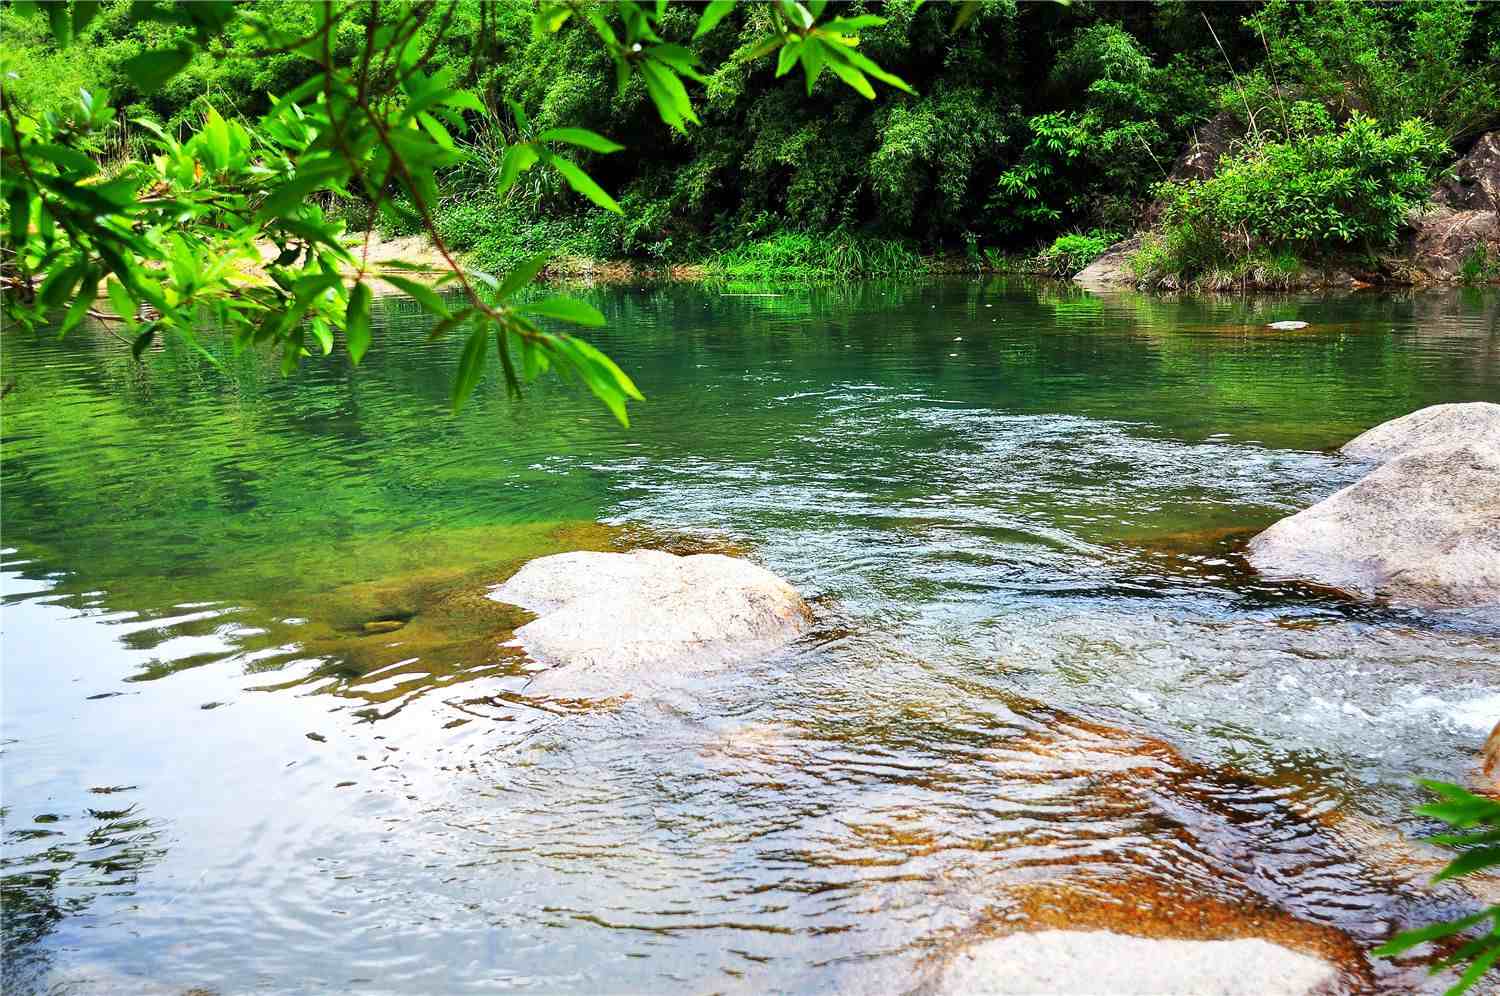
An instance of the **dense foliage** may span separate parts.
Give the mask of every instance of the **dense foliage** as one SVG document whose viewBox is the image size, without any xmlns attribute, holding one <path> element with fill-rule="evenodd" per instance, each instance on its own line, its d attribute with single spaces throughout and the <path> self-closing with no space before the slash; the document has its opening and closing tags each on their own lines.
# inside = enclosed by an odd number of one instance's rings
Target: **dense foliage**
<svg viewBox="0 0 1500 996">
<path fill-rule="evenodd" d="M 857 50 L 911 86 L 879 101 L 855 100 L 837 69 L 814 73 L 822 48 L 748 60 L 775 22 L 777 5 L 744 4 L 700 34 L 698 8 L 670 5 L 651 26 L 683 73 L 690 111 L 664 121 L 655 113 L 652 72 L 632 71 L 621 88 L 609 48 L 590 30 L 537 31 L 531 5 L 497 0 L 457 0 L 431 7 L 412 38 L 487 110 L 451 132 L 464 160 L 442 168 L 433 219 L 450 244 L 482 267 L 502 270 L 542 251 L 660 263 L 703 261 L 750 243 L 775 245 L 786 232 L 872 236 L 924 253 L 956 251 L 967 243 L 1022 251 L 1069 231 L 1130 231 L 1190 136 L 1220 110 L 1239 115 L 1246 137 L 1241 160 L 1290 141 L 1289 109 L 1302 99 L 1323 108 L 1328 132 L 1337 133 L 1356 111 L 1389 132 L 1416 118 L 1457 144 L 1500 120 L 1500 7 L 1461 0 L 1433 0 L 1389 5 L 1358 2 L 1235 4 L 1025 4 L 993 0 L 965 6 L 966 23 L 954 29 L 954 8 L 908 0 L 852 3 L 837 14 L 885 18 L 857 28 Z M 116 122 L 96 139 L 106 155 L 145 150 L 151 136 L 132 122 L 143 116 L 180 135 L 199 126 L 208 106 L 247 123 L 270 109 L 270 98 L 306 80 L 316 66 L 292 51 L 270 51 L 246 32 L 219 35 L 158 89 L 139 88 L 125 67 L 143 50 L 172 40 L 172 27 L 114 0 L 81 32 L 87 43 L 58 50 L 42 19 L 0 14 L 13 79 L 8 97 L 31 114 L 58 108 L 81 88 L 112 94 Z M 582 149 L 576 159 L 623 210 L 619 214 L 591 211 L 556 170 L 529 173 L 502 195 L 497 182 L 508 146 L 559 126 L 587 128 L 625 147 L 612 154 Z M 323 206 L 358 229 L 374 220 L 388 235 L 415 232 L 421 220 L 390 213 L 376 219 L 357 190 L 349 200 L 330 194 Z M 296 35 L 314 31 L 315 5 L 286 0 L 253 0 L 248 9 Z M 335 61 L 359 56 L 365 4 L 348 7 L 329 36 Z M 625 45 L 636 42 L 608 6 L 603 14 Z M 1201 218 L 1221 212 L 1216 203 L 1190 212 Z M 815 268 L 836 271 L 832 252 Z M 1304 255 L 1325 248 L 1299 239 Z"/>
<path fill-rule="evenodd" d="M 1288 131 L 1283 139 L 1252 141 L 1221 159 L 1217 173 L 1209 179 L 1162 185 L 1159 192 L 1164 204 L 1160 232 L 1149 236 L 1136 263 L 1146 277 L 1165 273 L 1192 276 L 1218 268 L 1232 271 L 1269 260 L 1323 257 L 1357 249 L 1367 254 L 1394 243 L 1407 212 L 1427 197 L 1449 150 L 1431 123 L 1413 117 L 1390 129 L 1356 111 L 1341 127 L 1333 124 L 1323 106 L 1301 100 L 1288 109 Z"/>
</svg>

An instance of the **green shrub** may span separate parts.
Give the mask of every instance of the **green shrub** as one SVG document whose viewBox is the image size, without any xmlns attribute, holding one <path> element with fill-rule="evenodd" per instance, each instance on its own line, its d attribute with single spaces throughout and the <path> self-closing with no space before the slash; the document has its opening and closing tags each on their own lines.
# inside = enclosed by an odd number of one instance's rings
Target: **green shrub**
<svg viewBox="0 0 1500 996">
<path fill-rule="evenodd" d="M 1105 252 L 1109 246 L 1121 239 L 1118 233 L 1095 229 L 1087 232 L 1077 232 L 1061 235 L 1047 247 L 1036 254 L 1028 262 L 1029 269 L 1060 277 L 1070 277 L 1086 267 Z"/>
<path fill-rule="evenodd" d="M 1306 258 L 1357 252 L 1369 255 L 1395 244 L 1407 212 L 1425 198 L 1451 152 L 1432 124 L 1412 118 L 1389 130 L 1368 117 L 1356 113 L 1341 127 L 1334 127 L 1321 106 L 1302 101 L 1290 109 L 1292 134 L 1286 140 L 1252 143 L 1222 158 L 1218 172 L 1211 179 L 1161 185 L 1157 191 L 1164 204 L 1160 229 L 1146 240 L 1135 264 L 1143 276 L 1170 273 L 1189 279 L 1215 267 L 1236 267 L 1252 259 L 1289 254 Z"/>
</svg>

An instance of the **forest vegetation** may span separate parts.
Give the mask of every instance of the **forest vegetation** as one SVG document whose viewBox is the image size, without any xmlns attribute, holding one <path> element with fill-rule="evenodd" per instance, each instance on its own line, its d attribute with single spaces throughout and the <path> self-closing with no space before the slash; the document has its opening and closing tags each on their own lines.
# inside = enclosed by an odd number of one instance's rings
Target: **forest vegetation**
<svg viewBox="0 0 1500 996">
<path fill-rule="evenodd" d="M 1117 236 L 1136 228 L 1148 203 L 1165 206 L 1140 262 L 1142 269 L 1191 273 L 1218 266 L 1292 266 L 1334 254 L 1369 255 L 1392 245 L 1402 217 L 1467 143 L 1500 120 L 1500 7 L 1457 0 L 1405 3 L 1037 3 L 981 0 L 957 31 L 952 8 L 908 2 L 849 5 L 840 15 L 883 17 L 858 29 L 859 50 L 911 87 L 861 101 L 831 72 L 810 87 L 773 60 L 743 59 L 768 30 L 768 11 L 746 4 L 701 36 L 694 7 L 667 7 L 656 32 L 703 68 L 686 76 L 694 118 L 681 129 L 651 113 L 647 78 L 636 74 L 618 89 L 612 57 L 589 31 L 535 32 L 532 6 L 508 0 L 461 0 L 429 10 L 414 44 L 433 47 L 429 62 L 482 103 L 452 135 L 464 157 L 439 170 L 434 219 L 446 241 L 481 267 L 502 270 L 537 252 L 653 266 L 701 262 L 722 273 L 801 275 L 898 272 L 934 255 L 977 267 L 1024 264 L 1053 275 L 1075 272 Z M 135 122 L 148 119 L 182 140 L 213 111 L 229 120 L 254 121 L 313 74 L 317 64 L 292 51 L 264 55 L 252 32 L 224 32 L 157 88 L 135 80 L 130 61 L 183 30 L 117 0 L 103 4 L 73 45 L 59 49 L 46 21 L 9 6 L 0 15 L 11 105 L 26 114 L 64 113 L 82 90 L 111 96 L 112 116 L 89 149 L 107 161 L 145 152 L 152 136 Z M 579 162 L 623 210 L 599 213 L 555 171 L 531 171 L 503 194 L 498 188 L 504 152 L 515 143 L 558 127 L 585 127 L 624 148 L 579 150 Z M 1209 181 L 1165 182 L 1179 153 L 1216 114 L 1232 117 L 1238 132 L 1221 175 Z M 326 196 L 324 208 L 358 231 L 375 224 L 387 235 L 409 234 L 421 226 L 410 212 L 378 217 L 358 192 Z M 315 6 L 293 0 L 255 0 L 247 9 L 301 35 L 314 31 Z M 334 59 L 353 59 L 362 44 L 365 4 L 342 15 L 330 39 Z"/>
</svg>

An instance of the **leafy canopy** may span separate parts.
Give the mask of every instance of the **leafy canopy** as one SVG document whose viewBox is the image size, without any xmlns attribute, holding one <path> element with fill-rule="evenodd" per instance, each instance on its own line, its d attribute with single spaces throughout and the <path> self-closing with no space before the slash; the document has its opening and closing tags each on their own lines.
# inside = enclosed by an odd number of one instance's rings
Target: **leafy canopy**
<svg viewBox="0 0 1500 996">
<path fill-rule="evenodd" d="M 431 335 L 466 334 L 453 387 L 453 406 L 460 406 L 483 376 L 492 342 L 509 389 L 548 370 L 580 381 L 626 424 L 626 403 L 642 396 L 628 375 L 589 342 L 550 325 L 599 326 L 604 318 L 588 304 L 561 296 L 532 300 L 523 294 L 548 262 L 538 254 L 497 275 L 461 265 L 435 224 L 439 172 L 461 164 L 472 155 L 456 138 L 492 112 L 434 59 L 458 5 L 371 0 L 366 4 L 316 3 L 309 26 L 222 0 L 133 4 L 131 17 L 166 26 L 165 43 L 124 61 L 122 69 L 140 93 L 157 92 L 225 32 L 237 32 L 265 58 L 293 56 L 312 65 L 303 83 L 274 97 L 269 110 L 255 123 L 227 120 L 210 106 L 196 131 L 182 139 L 141 117 L 150 156 L 127 155 L 107 169 L 85 152 L 114 118 L 104 95 L 81 91 L 74 106 L 30 116 L 16 108 L 7 80 L 0 83 L 0 196 L 6 207 L 1 275 L 5 318 L 32 328 L 65 308 L 58 329 L 65 335 L 89 315 L 118 325 L 138 357 L 161 335 L 177 335 L 212 359 L 195 331 L 209 314 L 225 327 L 236 349 L 257 346 L 278 350 L 288 373 L 313 352 L 332 353 L 338 331 L 356 364 L 370 346 L 372 288 L 382 284 L 408 295 L 435 319 Z M 685 82 L 702 82 L 696 53 L 663 40 L 658 29 L 670 5 L 622 1 L 608 6 L 574 0 L 539 4 L 535 29 L 552 35 L 574 20 L 588 24 L 613 62 L 621 89 L 641 78 L 661 119 L 681 132 L 699 121 Z M 826 2 L 780 0 L 770 6 L 763 37 L 742 59 L 778 54 L 778 76 L 800 65 L 811 86 L 825 70 L 865 97 L 874 97 L 873 80 L 906 91 L 906 84 L 858 51 L 858 31 L 884 23 L 882 17 L 826 17 Z M 608 212 L 624 209 L 579 163 L 573 153 L 610 154 L 623 146 L 583 127 L 552 127 L 506 147 L 496 184 L 502 195 L 538 165 L 554 173 L 575 192 Z M 382 214 L 425 230 L 445 264 L 435 280 L 400 263 L 371 264 L 363 247 L 346 243 L 343 224 L 319 207 L 318 196 L 361 197 Z M 16 9 L 46 19 L 55 43 L 64 47 L 87 29 L 102 7 L 91 0 L 39 4 L 22 0 Z M 712 32 L 736 4 L 717 0 L 699 10 L 697 34 Z M 94 307 L 102 294 L 112 313 Z"/>
</svg>

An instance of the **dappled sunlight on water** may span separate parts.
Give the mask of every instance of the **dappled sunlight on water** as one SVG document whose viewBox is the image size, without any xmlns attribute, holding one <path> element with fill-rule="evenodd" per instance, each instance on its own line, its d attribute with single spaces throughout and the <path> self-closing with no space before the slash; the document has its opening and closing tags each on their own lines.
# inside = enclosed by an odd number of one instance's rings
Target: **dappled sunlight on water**
<svg viewBox="0 0 1500 996">
<path fill-rule="evenodd" d="M 1424 991 L 1419 965 L 1388 965 L 1364 953 L 1398 926 L 1473 909 L 1474 895 L 1424 884 L 1441 856 L 1412 842 L 1417 775 L 1464 781 L 1500 708 L 1500 624 L 1479 617 L 1400 612 L 1253 576 L 1239 554 L 1248 536 L 1359 476 L 1333 447 L 1374 423 L 1431 402 L 1500 397 L 1500 301 L 1492 294 L 1165 300 L 1000 281 L 934 281 L 721 297 L 711 287 L 597 291 L 612 328 L 600 339 L 650 397 L 625 433 L 587 399 L 545 382 L 514 404 L 487 383 L 459 419 L 445 409 L 457 345 L 438 343 L 394 300 L 363 368 L 315 364 L 285 382 L 252 355 L 228 359 L 225 375 L 171 349 L 134 368 L 106 337 L 5 339 L 3 600 L 5 981 L 81 992 L 269 989 L 277 992 L 909 990 L 955 948 L 992 934 L 1065 925 L 1184 937 L 1263 936 L 1337 961 L 1346 992 Z M 536 694 L 513 631 L 530 616 L 485 594 L 528 559 L 555 551 L 643 547 L 747 554 L 788 578 L 814 603 L 815 629 L 787 651 L 731 669 L 653 673 L 610 700 Z M 1312 322 L 1289 336 L 1262 327 L 1284 317 Z"/>
</svg>

